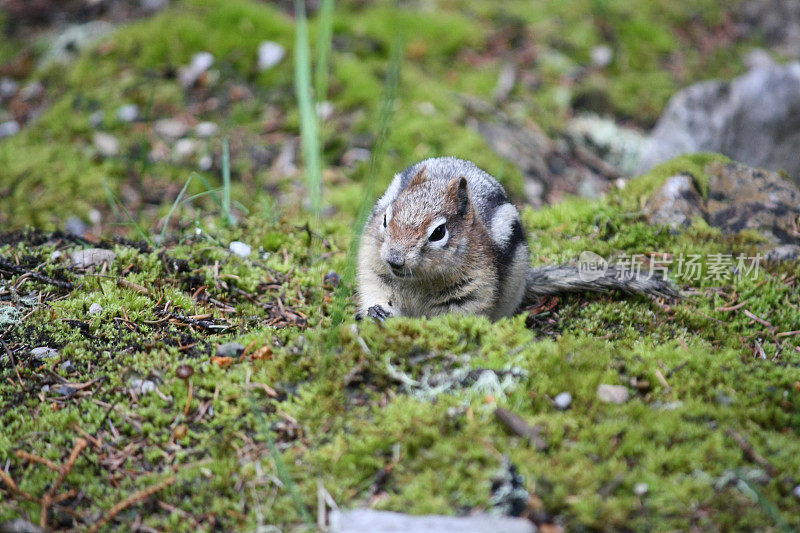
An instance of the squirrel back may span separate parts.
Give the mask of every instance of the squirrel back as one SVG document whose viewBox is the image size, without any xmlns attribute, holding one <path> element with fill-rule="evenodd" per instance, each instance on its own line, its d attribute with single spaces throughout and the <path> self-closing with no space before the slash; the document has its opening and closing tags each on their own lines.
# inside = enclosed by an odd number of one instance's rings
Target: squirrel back
<svg viewBox="0 0 800 533">
<path fill-rule="evenodd" d="M 537 296 L 562 292 L 619 290 L 663 296 L 675 296 L 670 284 L 662 279 L 619 275 L 613 267 L 601 278 L 584 281 L 576 267 L 565 266 L 530 269 L 527 241 L 518 212 L 498 181 L 469 161 L 450 157 L 426 159 L 397 174 L 385 193 L 377 202 L 366 224 L 359 248 L 358 277 L 359 316 L 368 315 L 380 319 L 390 316 L 430 316 L 451 312 L 483 314 L 494 320 L 512 314 L 526 302 Z"/>
</svg>

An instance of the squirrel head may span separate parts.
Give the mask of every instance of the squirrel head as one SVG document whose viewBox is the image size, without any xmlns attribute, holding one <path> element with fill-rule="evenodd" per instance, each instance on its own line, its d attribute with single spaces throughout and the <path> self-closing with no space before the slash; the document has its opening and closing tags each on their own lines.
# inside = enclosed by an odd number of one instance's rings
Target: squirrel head
<svg viewBox="0 0 800 533">
<path fill-rule="evenodd" d="M 376 231 L 380 246 L 380 255 L 385 272 L 398 280 L 417 281 L 427 279 L 447 279 L 459 275 L 468 258 L 475 236 L 473 225 L 474 211 L 466 178 L 460 176 L 450 181 L 429 179 L 423 166 L 395 200 L 376 216 Z"/>
</svg>

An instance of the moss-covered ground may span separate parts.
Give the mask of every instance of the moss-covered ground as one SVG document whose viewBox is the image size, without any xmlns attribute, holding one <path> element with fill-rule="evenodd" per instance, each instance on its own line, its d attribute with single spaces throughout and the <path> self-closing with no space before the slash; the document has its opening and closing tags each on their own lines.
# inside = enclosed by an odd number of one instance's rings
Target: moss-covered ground
<svg viewBox="0 0 800 533">
<path fill-rule="evenodd" d="M 762 244 L 755 235 L 725 236 L 699 221 L 680 235 L 643 222 L 642 201 L 666 176 L 689 171 L 702 183 L 713 154 L 679 158 L 599 201 L 576 199 L 522 214 L 536 264 L 572 261 L 585 249 L 606 256 L 664 259 L 686 296 L 674 303 L 611 295 L 548 298 L 515 317 L 495 322 L 466 315 L 356 323 L 348 267 L 351 232 L 369 171 L 368 163 L 342 164 L 345 150 L 373 142 L 394 27 L 406 28 L 404 62 L 385 156 L 377 159 L 378 187 L 387 184 L 393 172 L 422 157 L 451 154 L 475 160 L 519 194 L 522 180 L 467 125 L 456 96 L 462 92 L 489 99 L 504 61 L 528 47 L 536 59 L 528 66 L 541 84 L 515 89 L 516 112 L 533 117 L 554 134 L 574 107 L 588 106 L 649 125 L 678 86 L 704 77 L 732 75 L 742 69 L 738 53 L 753 41 L 712 41 L 702 28 L 726 29 L 728 16 L 718 2 L 617 1 L 513 2 L 447 2 L 432 12 L 357 2 L 337 4 L 329 95 L 335 111 L 325 124 L 324 218 L 309 231 L 300 180 L 258 163 L 251 146 L 277 150 L 298 131 L 291 57 L 263 74 L 254 67 L 257 44 L 268 38 L 291 49 L 295 25 L 286 13 L 262 2 L 187 0 L 154 17 L 123 27 L 71 65 L 39 71 L 50 105 L 42 116 L 0 144 L 0 224 L 10 232 L 0 237 L 0 465 L 0 521 L 20 517 L 65 529 L 98 524 L 123 531 L 137 524 L 176 531 L 253 529 L 271 524 L 283 531 L 313 529 L 321 492 L 343 507 L 368 506 L 414 513 L 464 514 L 492 508 L 491 481 L 507 459 L 524 475 L 525 514 L 541 524 L 573 530 L 785 530 L 800 528 L 800 502 L 793 492 L 800 483 L 800 263 L 764 264 L 755 272 L 708 272 L 710 257 L 756 255 Z M 162 243 L 154 238 L 194 164 L 171 160 L 149 162 L 147 154 L 162 141 L 151 130 L 153 120 L 186 115 L 220 124 L 219 138 L 198 141 L 216 163 L 188 188 L 197 197 L 175 210 Z M 230 139 L 236 224 L 224 221 L 207 189 L 218 186 L 222 136 Z M 187 91 L 174 73 L 201 50 L 214 52 L 219 79 Z M 117 157 L 99 157 L 92 146 L 91 114 L 105 111 L 99 129 L 117 136 L 123 148 Z M 495 414 L 499 406 L 511 411 L 540 433 L 539 447 L 508 430 Z M 85 268 L 73 267 L 69 254 L 91 246 L 115 251 L 115 260 Z M 88 221 L 90 209 L 98 209 L 102 219 L 82 238 L 52 232 L 73 215 Z M 616 56 L 607 70 L 587 67 L 591 50 L 600 43 L 612 43 Z M 599 384 L 623 385 L 631 398 L 618 406 L 597 398 Z M 115 118 L 118 106 L 137 103 L 143 118 L 131 125 Z M 243 354 L 219 357 L 216 348 L 232 340 L 246 347 Z M 701 256 L 701 275 L 677 267 L 681 257 Z M 227 250 L 234 239 L 249 244 L 254 253 L 244 259 Z M 557 410 L 552 399 L 564 391 L 574 398 L 568 410 Z M 37 346 L 58 350 L 55 356 L 32 355 Z M 82 439 L 89 445 L 70 459 L 70 453 Z"/>
</svg>

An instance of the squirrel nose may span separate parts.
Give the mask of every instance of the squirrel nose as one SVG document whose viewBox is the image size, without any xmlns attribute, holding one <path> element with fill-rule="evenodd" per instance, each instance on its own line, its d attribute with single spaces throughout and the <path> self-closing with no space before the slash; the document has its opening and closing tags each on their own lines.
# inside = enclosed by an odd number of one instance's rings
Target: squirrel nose
<svg viewBox="0 0 800 533">
<path fill-rule="evenodd" d="M 403 267 L 405 263 L 405 259 L 402 253 L 397 250 L 390 250 L 387 254 L 386 260 L 389 266 L 393 269 L 399 269 Z"/>
</svg>

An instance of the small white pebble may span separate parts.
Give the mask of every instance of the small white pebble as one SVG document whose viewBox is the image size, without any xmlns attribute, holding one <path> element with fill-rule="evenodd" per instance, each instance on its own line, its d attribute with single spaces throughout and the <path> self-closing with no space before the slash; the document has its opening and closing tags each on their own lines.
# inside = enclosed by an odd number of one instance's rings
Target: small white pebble
<svg viewBox="0 0 800 533">
<path fill-rule="evenodd" d="M 17 134 L 20 130 L 20 126 L 18 122 L 13 120 L 1 123 L 0 124 L 0 138 L 12 136 Z"/>
<path fill-rule="evenodd" d="M 88 212 L 88 217 L 90 221 L 93 225 L 99 225 L 102 220 L 102 213 L 97 209 L 90 209 Z"/>
<path fill-rule="evenodd" d="M 612 62 L 614 55 L 613 49 L 607 45 L 601 45 L 594 48 L 591 53 L 592 62 L 594 66 L 602 68 L 607 67 Z"/>
<path fill-rule="evenodd" d="M 562 392 L 557 395 L 554 399 L 554 403 L 556 408 L 560 410 L 565 410 L 569 408 L 572 402 L 572 395 L 568 392 Z"/>
<path fill-rule="evenodd" d="M 798 485 L 794 488 L 793 493 L 798 499 L 800 499 L 800 485 Z"/>
<path fill-rule="evenodd" d="M 638 496 L 642 496 L 646 494 L 648 492 L 649 488 L 647 484 L 642 482 L 641 482 L 634 485 L 633 490 L 634 494 Z"/>
<path fill-rule="evenodd" d="M 62 252 L 58 250 L 54 250 L 50 255 L 50 259 L 52 260 L 56 260 L 58 259 L 62 256 Z"/>
<path fill-rule="evenodd" d="M 206 171 L 210 170 L 213 164 L 213 160 L 211 156 L 207 155 L 203 155 L 198 162 L 198 166 L 201 170 Z"/>
<path fill-rule="evenodd" d="M 103 311 L 103 306 L 96 302 L 92 303 L 88 311 L 90 315 L 95 315 Z"/>
<path fill-rule="evenodd" d="M 241 257 L 248 257 L 251 253 L 251 247 L 248 245 L 240 241 L 234 241 L 230 243 L 229 248 L 231 252 Z"/>
<path fill-rule="evenodd" d="M 174 159 L 180 161 L 185 159 L 193 155 L 196 149 L 196 141 L 189 139 L 179 139 L 175 144 L 173 148 L 173 155 Z"/>
<path fill-rule="evenodd" d="M 332 116 L 334 111 L 334 107 L 332 103 L 328 101 L 325 101 L 316 103 L 316 109 L 318 117 L 322 120 L 327 120 Z"/>
<path fill-rule="evenodd" d="M 197 124 L 195 128 L 195 134 L 200 138 L 207 138 L 216 135 L 219 129 L 216 123 L 212 122 L 206 121 Z"/>
<path fill-rule="evenodd" d="M 277 43 L 270 41 L 263 41 L 258 48 L 258 68 L 261 72 L 267 70 L 277 65 L 285 56 L 286 52 L 283 46 Z"/>
<path fill-rule="evenodd" d="M 599 384 L 597 390 L 597 396 L 599 400 L 606 403 L 621 404 L 628 401 L 630 394 L 626 387 L 622 386 L 606 384 Z"/>
<path fill-rule="evenodd" d="M 118 119 L 124 122 L 131 122 L 137 119 L 139 112 L 138 106 L 134 104 L 130 104 L 121 106 L 117 110 L 116 115 Z"/>
</svg>

